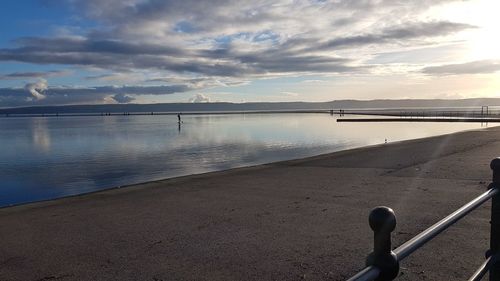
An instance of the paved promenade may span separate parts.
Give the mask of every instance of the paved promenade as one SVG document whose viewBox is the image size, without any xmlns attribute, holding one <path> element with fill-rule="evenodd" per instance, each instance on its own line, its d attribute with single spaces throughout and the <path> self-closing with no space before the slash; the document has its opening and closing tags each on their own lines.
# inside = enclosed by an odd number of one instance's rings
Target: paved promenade
<svg viewBox="0 0 500 281">
<path fill-rule="evenodd" d="M 304 159 L 172 179 L 57 200 L 0 209 L 0 280 L 263 280 L 345 280 L 363 267 L 365 257 L 372 249 L 372 234 L 367 221 L 368 212 L 377 205 L 388 205 L 396 211 L 398 223 L 392 239 L 397 246 L 483 192 L 491 178 L 489 163 L 492 158 L 500 155 L 500 127 L 357 149 Z M 484 251 L 488 248 L 489 225 L 489 202 L 402 262 L 400 280 L 466 280 L 484 260 Z"/>
</svg>

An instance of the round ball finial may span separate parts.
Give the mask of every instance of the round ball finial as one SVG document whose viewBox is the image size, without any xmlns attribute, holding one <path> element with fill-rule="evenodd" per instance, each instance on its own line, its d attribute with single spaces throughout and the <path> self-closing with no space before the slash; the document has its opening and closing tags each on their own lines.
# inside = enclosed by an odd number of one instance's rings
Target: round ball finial
<svg viewBox="0 0 500 281">
<path fill-rule="evenodd" d="M 490 163 L 490 167 L 492 170 L 496 170 L 500 169 L 500 157 L 496 157 L 498 158 L 494 158 Z"/>
<path fill-rule="evenodd" d="M 369 219 L 369 224 L 371 228 L 375 233 L 379 231 L 384 230 L 391 232 L 395 229 L 396 225 L 396 217 L 394 212 L 390 207 L 380 206 L 375 208 L 370 212 Z"/>
</svg>

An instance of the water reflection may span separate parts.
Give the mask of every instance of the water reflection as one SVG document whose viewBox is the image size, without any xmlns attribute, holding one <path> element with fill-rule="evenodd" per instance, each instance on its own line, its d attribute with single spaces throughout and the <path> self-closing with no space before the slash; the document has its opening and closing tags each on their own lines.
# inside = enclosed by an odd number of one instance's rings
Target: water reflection
<svg viewBox="0 0 500 281">
<path fill-rule="evenodd" d="M 47 118 L 34 118 L 30 119 L 31 123 L 31 128 L 33 144 L 39 151 L 48 152 L 50 151 L 51 140 L 47 125 Z"/>
<path fill-rule="evenodd" d="M 2 146 L 0 153 L 0 193 L 0 205 L 38 200 L 92 191 L 104 188 L 158 179 L 302 157 L 372 144 L 422 137 L 481 127 L 479 124 L 463 123 L 381 123 L 377 124 L 353 123 L 336 123 L 335 118 L 327 114 L 285 114 L 243 115 L 218 115 L 182 116 L 183 123 L 178 123 L 176 116 L 119 116 L 52 118 L 0 118 L 0 142 Z"/>
</svg>

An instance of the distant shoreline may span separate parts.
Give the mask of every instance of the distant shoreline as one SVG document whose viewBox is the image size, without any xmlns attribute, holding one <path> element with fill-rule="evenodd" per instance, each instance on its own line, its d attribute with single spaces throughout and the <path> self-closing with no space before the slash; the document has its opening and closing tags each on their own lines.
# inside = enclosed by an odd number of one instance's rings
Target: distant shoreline
<svg viewBox="0 0 500 281">
<path fill-rule="evenodd" d="M 445 110 L 441 108 L 426 108 L 404 109 L 395 108 L 391 109 L 306 109 L 281 110 L 243 110 L 221 111 L 173 111 L 157 112 L 153 111 L 147 112 L 105 112 L 57 113 L 0 113 L 0 118 L 31 117 L 82 117 L 93 116 L 97 117 L 116 116 L 165 116 L 181 114 L 182 115 L 226 115 L 249 114 L 328 114 L 342 117 L 346 115 L 358 115 L 381 116 L 407 118 L 405 119 L 399 119 L 396 121 L 410 121 L 414 122 L 419 121 L 419 117 L 425 118 L 424 122 L 431 122 L 426 117 L 435 117 L 437 122 L 444 122 L 442 118 L 454 118 L 449 122 L 480 122 L 471 119 L 476 118 L 489 118 L 490 122 L 497 122 L 496 118 L 500 118 L 500 110 L 495 110 L 472 108 L 467 107 L 463 108 L 457 108 Z M 374 122 L 379 119 L 365 119 L 366 122 Z M 350 122 L 350 119 L 346 119 L 339 122 Z M 385 118 L 379 121 L 392 121 Z M 354 120 L 358 123 L 362 120 Z"/>
<path fill-rule="evenodd" d="M 180 113 L 182 115 L 208 115 L 241 114 L 259 114 L 302 113 L 331 113 L 331 110 L 271 110 L 267 111 L 263 110 L 259 111 L 202 111 L 186 112 L 182 111 L 158 112 L 127 112 L 119 113 L 115 112 L 97 113 L 64 113 L 60 114 L 56 113 L 52 113 L 26 114 L 6 114 L 0 115 L 0 119 L 2 117 L 6 118 L 11 117 L 72 117 L 95 116 L 153 116 L 172 115 L 176 115 Z M 339 114 L 334 112 L 333 112 L 333 114 Z"/>
<path fill-rule="evenodd" d="M 20 107 L 0 108 L 0 115 L 5 114 L 78 114 L 91 113 L 98 114 L 103 113 L 146 112 L 231 112 L 254 111 L 301 111 L 334 110 L 358 110 L 362 111 L 371 110 L 400 110 L 404 111 L 427 110 L 480 110 L 487 107 L 500 107 L 500 98 L 475 98 L 471 99 L 408 99 L 390 100 L 386 99 L 374 100 L 339 100 L 323 102 L 251 102 L 239 103 L 221 102 L 199 103 L 167 103 L 145 104 L 122 104 L 68 105 L 51 106 L 49 105 L 35 105 L 28 107 Z"/>
</svg>

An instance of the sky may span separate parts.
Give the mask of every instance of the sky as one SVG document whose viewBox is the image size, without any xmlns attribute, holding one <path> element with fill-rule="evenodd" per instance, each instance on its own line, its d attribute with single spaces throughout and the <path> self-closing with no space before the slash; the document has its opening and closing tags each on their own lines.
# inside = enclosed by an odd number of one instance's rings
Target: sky
<svg viewBox="0 0 500 281">
<path fill-rule="evenodd" d="M 185 0 L 4 0 L 0 2 L 0 108 L 9 107 L 47 105 L 182 102 L 244 102 L 327 101 L 343 99 L 392 99 L 500 97 L 500 39 L 498 35 L 500 2 L 496 0 L 463 1 L 435 0 L 285 0 L 279 1 Z"/>
</svg>

